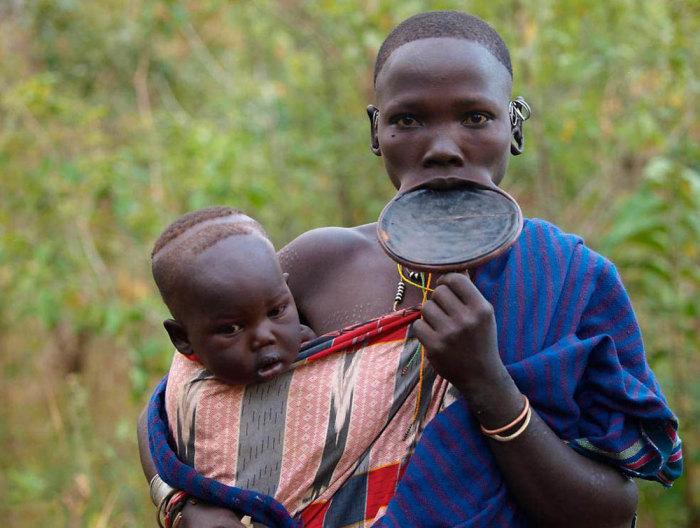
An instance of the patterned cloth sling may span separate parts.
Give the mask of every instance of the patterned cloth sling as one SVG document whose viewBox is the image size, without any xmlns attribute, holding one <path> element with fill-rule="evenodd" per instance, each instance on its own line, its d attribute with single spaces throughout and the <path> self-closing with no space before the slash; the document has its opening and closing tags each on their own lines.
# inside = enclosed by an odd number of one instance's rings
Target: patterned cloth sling
<svg viewBox="0 0 700 528">
<path fill-rule="evenodd" d="M 623 474 L 670 484 L 682 471 L 681 441 L 676 432 L 678 425 L 645 359 L 641 335 L 627 295 L 612 264 L 582 244 L 581 238 L 565 234 L 542 220 L 527 220 L 518 242 L 507 253 L 476 270 L 474 282 L 495 310 L 501 357 L 520 390 L 528 396 L 535 411 L 562 440 L 579 453 L 617 467 Z M 369 466 L 360 455 L 354 468 L 330 498 L 332 485 L 311 487 L 322 491 L 296 518 L 269 495 L 226 485 L 205 477 L 177 459 L 170 442 L 164 403 L 165 380 L 156 390 L 149 406 L 149 439 L 154 460 L 161 476 L 169 483 L 203 499 L 233 508 L 269 526 L 341 527 L 371 525 L 385 527 L 526 527 L 531 525 L 508 491 L 484 436 L 462 397 L 450 404 L 439 379 L 424 375 L 423 390 L 431 405 L 421 400 L 426 413 L 417 417 L 416 433 L 422 432 L 409 462 L 395 460 L 398 469 L 380 490 Z M 409 338 L 401 357 L 407 362 L 414 352 Z M 411 410 L 409 423 L 414 420 L 415 396 L 404 401 Z M 344 494 L 346 507 L 335 509 L 335 497 Z M 447 405 L 425 425 L 433 409 L 438 410 L 441 402 Z M 404 421 L 394 436 L 400 443 Z M 322 415 L 320 430 L 331 427 Z M 387 494 L 394 494 L 385 509 Z M 306 481 L 299 486 L 308 489 Z"/>
<path fill-rule="evenodd" d="M 295 515 L 306 526 L 371 524 L 378 512 L 388 504 L 424 424 L 435 416 L 448 386 L 428 365 L 421 365 L 419 345 L 411 333 L 411 323 L 420 316 L 420 310 L 412 308 L 320 337 L 305 345 L 290 371 L 264 383 L 248 386 L 231 386 L 220 382 L 199 364 L 176 353 L 168 379 L 164 402 L 176 450 L 180 459 L 201 474 L 228 486 L 241 488 L 274 498 L 280 514 L 273 522 L 288 526 Z"/>
</svg>

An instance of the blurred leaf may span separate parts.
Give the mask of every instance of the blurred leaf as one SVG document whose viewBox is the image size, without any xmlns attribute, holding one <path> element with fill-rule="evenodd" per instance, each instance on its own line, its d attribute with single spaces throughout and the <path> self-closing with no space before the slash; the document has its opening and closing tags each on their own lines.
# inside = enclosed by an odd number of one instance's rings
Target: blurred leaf
<svg viewBox="0 0 700 528">
<path fill-rule="evenodd" d="M 114 0 L 32 0 L 0 3 L 0 365 L 7 398 L 22 389 L 22 410 L 32 401 L 38 411 L 15 418 L 13 405 L 2 414 L 17 420 L 0 430 L 3 463 L 16 464 L 17 490 L 54 491 L 57 498 L 74 491 L 73 475 L 86 475 L 93 489 L 75 526 L 106 518 L 117 526 L 144 526 L 153 519 L 139 470 L 123 424 L 115 435 L 115 410 L 87 408 L 120 400 L 120 418 L 135 417 L 152 387 L 168 368 L 173 350 L 160 322 L 167 315 L 150 276 L 149 252 L 161 229 L 187 210 L 220 203 L 238 207 L 262 221 L 278 248 L 308 229 L 325 225 L 358 225 L 374 221 L 393 192 L 379 160 L 369 152 L 365 106 L 373 101 L 373 59 L 386 34 L 404 17 L 431 9 L 466 9 L 458 0 L 324 1 Z M 650 358 L 675 410 L 677 401 L 689 447 L 700 442 L 692 378 L 699 373 L 698 304 L 700 281 L 700 122 L 698 118 L 700 23 L 695 2 L 544 0 L 536 3 L 474 0 L 465 7 L 493 24 L 508 43 L 513 61 L 515 94 L 523 94 L 533 107 L 533 119 L 526 124 L 527 152 L 511 161 L 503 186 L 517 198 L 527 217 L 541 216 L 581 236 L 617 264 L 640 317 Z M 682 526 L 699 491 L 678 485 L 668 494 L 643 487 L 641 526 Z M 82 370 L 71 377 L 57 369 L 47 381 L 42 367 L 55 349 L 70 356 L 82 338 L 85 351 L 107 340 L 115 350 L 108 367 L 95 368 L 90 356 L 77 362 Z M 0 514 L 18 526 L 42 526 L 68 513 L 64 504 L 52 498 Z M 29 441 L 10 441 L 8 435 L 32 425 L 40 429 Z M 48 486 L 33 467 L 35 454 L 43 453 Z M 113 518 L 103 509 L 116 488 L 118 492 Z M 91 397 L 101 390 L 117 391 L 109 397 Z M 66 342 L 57 343 L 59 327 Z"/>
</svg>

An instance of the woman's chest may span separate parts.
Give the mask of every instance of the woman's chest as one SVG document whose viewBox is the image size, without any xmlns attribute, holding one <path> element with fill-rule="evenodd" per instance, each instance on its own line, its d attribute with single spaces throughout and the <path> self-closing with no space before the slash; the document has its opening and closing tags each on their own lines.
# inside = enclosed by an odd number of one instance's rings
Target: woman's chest
<svg viewBox="0 0 700 528">
<path fill-rule="evenodd" d="M 387 260 L 374 266 L 369 259 L 365 266 L 342 267 L 319 274 L 317 286 L 302 299 L 298 301 L 299 310 L 305 320 L 319 335 L 378 317 L 392 312 L 400 289 L 403 292 L 397 305 L 398 310 L 421 303 L 421 294 L 419 289 L 408 284 L 399 287 L 400 276 L 395 264 Z"/>
</svg>

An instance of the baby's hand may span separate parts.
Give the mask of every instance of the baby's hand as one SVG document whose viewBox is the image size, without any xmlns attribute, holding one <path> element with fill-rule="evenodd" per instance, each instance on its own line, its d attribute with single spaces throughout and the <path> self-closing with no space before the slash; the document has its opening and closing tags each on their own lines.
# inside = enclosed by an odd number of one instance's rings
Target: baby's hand
<svg viewBox="0 0 700 528">
<path fill-rule="evenodd" d="M 466 394 L 478 388 L 483 388 L 490 383 L 502 378 L 505 370 L 498 351 L 496 324 L 492 305 L 483 297 L 466 273 L 449 273 L 439 278 L 436 287 L 430 299 L 422 307 L 422 319 L 415 322 L 413 329 L 416 336 L 424 346 L 428 360 L 437 372 Z"/>
<path fill-rule="evenodd" d="M 308 326 L 302 324 L 301 327 L 301 342 L 302 344 L 310 341 L 316 338 L 317 336 L 315 332 Z"/>
</svg>

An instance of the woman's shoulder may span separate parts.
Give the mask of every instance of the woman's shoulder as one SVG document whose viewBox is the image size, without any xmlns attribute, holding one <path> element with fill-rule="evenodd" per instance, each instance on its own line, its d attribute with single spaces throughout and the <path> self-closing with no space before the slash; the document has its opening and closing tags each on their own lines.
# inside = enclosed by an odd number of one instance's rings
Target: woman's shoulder
<svg viewBox="0 0 700 528">
<path fill-rule="evenodd" d="M 584 238 L 580 235 L 568 232 L 548 221 L 537 218 L 525 219 L 520 242 L 541 251 L 545 250 L 554 251 L 560 254 L 579 255 L 585 258 L 595 261 L 601 265 L 611 265 L 610 260 L 596 251 L 586 244 Z"/>
<path fill-rule="evenodd" d="M 338 260 L 347 260 L 351 255 L 361 252 L 376 241 L 376 224 L 367 224 L 360 226 L 348 228 L 335 226 L 318 228 L 305 232 L 293 240 L 279 251 L 279 257 L 283 270 L 289 272 L 309 269 L 321 265 L 329 265 Z"/>
<path fill-rule="evenodd" d="M 547 274 L 551 278 L 556 275 L 561 275 L 562 279 L 580 281 L 585 277 L 594 278 L 593 284 L 604 283 L 608 284 L 619 282 L 620 278 L 616 267 L 610 259 L 585 244 L 584 239 L 579 235 L 568 233 L 551 223 L 537 218 L 525 220 L 522 233 L 517 245 L 516 259 L 520 259 L 521 263 L 536 262 L 538 272 Z"/>
<path fill-rule="evenodd" d="M 541 242 L 561 245 L 563 244 L 573 246 L 584 244 L 583 238 L 579 235 L 567 232 L 549 221 L 538 218 L 526 218 L 524 220 L 522 233 L 527 237 L 533 237 Z"/>
</svg>

